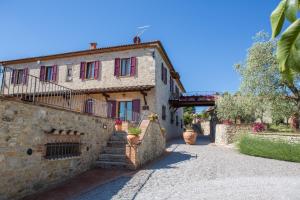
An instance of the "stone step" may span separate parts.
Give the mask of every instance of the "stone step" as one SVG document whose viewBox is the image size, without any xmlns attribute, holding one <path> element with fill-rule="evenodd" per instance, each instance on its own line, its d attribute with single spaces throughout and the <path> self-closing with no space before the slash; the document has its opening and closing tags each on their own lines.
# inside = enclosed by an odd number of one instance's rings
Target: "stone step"
<svg viewBox="0 0 300 200">
<path fill-rule="evenodd" d="M 101 168 L 111 168 L 109 169 L 114 168 L 126 168 L 127 163 L 125 162 L 118 162 L 102 161 L 96 161 L 96 166 L 100 167 Z"/>
<path fill-rule="evenodd" d="M 116 130 L 112 133 L 118 135 L 123 135 L 121 134 L 126 135 L 127 135 L 127 132 L 122 130 L 123 131 L 116 131 Z"/>
<path fill-rule="evenodd" d="M 121 140 L 125 141 L 127 136 L 124 134 L 113 134 L 110 138 L 111 141 L 116 141 Z"/>
<path fill-rule="evenodd" d="M 103 153 L 110 154 L 124 154 L 125 156 L 125 147 L 120 148 L 112 147 L 104 147 L 104 149 Z"/>
<path fill-rule="evenodd" d="M 125 162 L 126 160 L 126 156 L 122 154 L 100 154 L 99 161 L 104 161 L 119 162 Z"/>
<path fill-rule="evenodd" d="M 110 147 L 114 147 L 118 148 L 123 147 L 125 148 L 127 142 L 125 141 L 113 141 L 109 140 L 107 143 L 107 146 Z"/>
</svg>

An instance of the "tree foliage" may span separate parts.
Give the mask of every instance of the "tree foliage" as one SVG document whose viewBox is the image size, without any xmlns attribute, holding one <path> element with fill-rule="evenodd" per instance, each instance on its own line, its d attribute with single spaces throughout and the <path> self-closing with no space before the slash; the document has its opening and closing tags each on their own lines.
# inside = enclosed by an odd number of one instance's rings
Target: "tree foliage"
<svg viewBox="0 0 300 200">
<path fill-rule="evenodd" d="M 299 112 L 300 104 L 300 96 L 299 90 L 300 86 L 299 81 L 299 76 L 295 76 L 294 82 L 288 82 L 281 77 L 276 56 L 276 40 L 270 40 L 268 34 L 260 31 L 254 38 L 254 44 L 249 48 L 246 59 L 243 63 L 235 65 L 236 70 L 240 74 L 241 78 L 240 92 L 235 95 L 231 95 L 227 94 L 217 100 L 217 107 L 218 117 L 223 120 L 228 119 L 235 121 L 239 118 L 244 121 L 250 121 L 256 119 L 260 119 L 263 123 L 266 116 L 271 114 L 271 117 L 275 122 L 279 122 L 290 117 L 295 111 Z"/>
<path fill-rule="evenodd" d="M 232 121 L 236 123 L 238 119 L 245 122 L 249 122 L 253 121 L 254 116 L 254 112 L 252 104 L 252 100 L 251 96 L 243 96 L 239 93 L 232 95 L 227 93 L 222 96 L 219 97 L 216 102 L 217 106 L 217 114 L 218 118 L 222 121 L 224 120 L 228 120 Z"/>
</svg>

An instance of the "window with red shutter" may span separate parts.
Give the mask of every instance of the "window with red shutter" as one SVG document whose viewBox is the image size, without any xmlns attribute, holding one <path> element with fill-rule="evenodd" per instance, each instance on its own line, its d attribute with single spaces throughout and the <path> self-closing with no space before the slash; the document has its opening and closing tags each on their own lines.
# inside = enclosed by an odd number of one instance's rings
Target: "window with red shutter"
<svg viewBox="0 0 300 200">
<path fill-rule="evenodd" d="M 136 74 L 136 69 L 137 61 L 136 57 L 131 57 L 131 63 L 130 76 L 135 76 Z"/>
<path fill-rule="evenodd" d="M 46 67 L 45 66 L 41 66 L 40 69 L 40 81 L 45 81 L 46 73 Z"/>
<path fill-rule="evenodd" d="M 115 58 L 115 65 L 114 72 L 114 76 L 117 76 L 117 78 L 120 74 L 120 58 Z"/>
<path fill-rule="evenodd" d="M 81 62 L 80 67 L 80 79 L 84 80 L 85 78 L 85 70 L 86 62 Z"/>
<path fill-rule="evenodd" d="M 94 74 L 94 79 L 97 80 L 99 78 L 100 74 L 99 75 L 101 66 L 100 63 L 100 61 L 95 61 Z"/>
<path fill-rule="evenodd" d="M 55 66 L 52 66 L 52 81 L 56 82 L 57 81 L 58 73 L 58 69 L 57 65 L 53 65 Z"/>
</svg>

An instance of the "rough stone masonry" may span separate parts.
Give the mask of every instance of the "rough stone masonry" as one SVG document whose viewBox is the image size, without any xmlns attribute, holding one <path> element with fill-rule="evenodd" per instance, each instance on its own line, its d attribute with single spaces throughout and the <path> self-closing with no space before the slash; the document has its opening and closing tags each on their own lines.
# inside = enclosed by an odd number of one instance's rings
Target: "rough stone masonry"
<svg viewBox="0 0 300 200">
<path fill-rule="evenodd" d="M 37 106 L 22 102 L 0 98 L 0 195 L 0 200 L 9 199 L 18 199 L 47 187 L 71 177 L 92 167 L 113 130 L 114 121 L 110 119 L 95 117 L 63 110 L 55 109 L 43 106 Z M 45 156 L 45 145 L 50 142 L 63 142 L 67 143 L 78 142 L 80 145 L 80 154 L 72 157 L 55 159 L 47 159 Z"/>
</svg>

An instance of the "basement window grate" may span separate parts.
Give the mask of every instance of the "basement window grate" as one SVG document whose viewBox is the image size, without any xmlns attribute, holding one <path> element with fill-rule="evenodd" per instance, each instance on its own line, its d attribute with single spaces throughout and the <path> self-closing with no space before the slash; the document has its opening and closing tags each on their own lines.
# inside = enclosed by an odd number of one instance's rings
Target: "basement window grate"
<svg viewBox="0 0 300 200">
<path fill-rule="evenodd" d="M 79 156 L 80 154 L 80 143 L 48 143 L 44 146 L 46 146 L 46 153 L 45 158 L 48 159 L 58 159 L 72 157 Z"/>
</svg>

